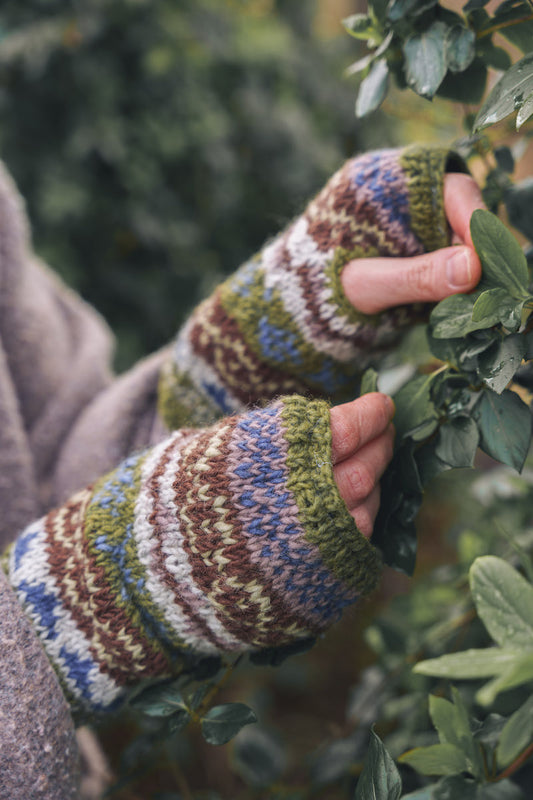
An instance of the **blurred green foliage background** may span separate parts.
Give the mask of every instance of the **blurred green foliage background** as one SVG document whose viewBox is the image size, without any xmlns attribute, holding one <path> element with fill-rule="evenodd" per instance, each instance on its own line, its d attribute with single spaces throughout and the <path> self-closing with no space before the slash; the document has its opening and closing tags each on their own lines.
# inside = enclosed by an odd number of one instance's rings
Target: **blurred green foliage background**
<svg viewBox="0 0 533 800">
<path fill-rule="evenodd" d="M 343 36 L 339 18 L 357 3 L 315 3 L 310 0 L 77 0 L 4 0 L 0 12 L 0 152 L 26 200 L 37 252 L 106 317 L 118 336 L 117 368 L 122 369 L 169 339 L 194 303 L 297 213 L 343 159 L 365 146 L 365 134 L 353 119 L 354 87 L 341 76 L 353 53 L 353 43 Z M 372 146 L 386 143 L 387 134 L 373 122 Z"/>
</svg>

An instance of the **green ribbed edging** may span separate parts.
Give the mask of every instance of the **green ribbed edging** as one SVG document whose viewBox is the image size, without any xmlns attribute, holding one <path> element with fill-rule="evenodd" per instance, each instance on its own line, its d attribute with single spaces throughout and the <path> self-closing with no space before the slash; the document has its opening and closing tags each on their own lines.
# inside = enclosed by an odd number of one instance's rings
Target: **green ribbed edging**
<svg viewBox="0 0 533 800">
<path fill-rule="evenodd" d="M 443 185 L 447 164 L 454 158 L 458 159 L 453 152 L 446 148 L 422 146 L 415 145 L 404 150 L 400 157 L 400 163 L 407 176 L 407 181 L 412 230 L 423 245 L 426 251 L 432 251 L 450 245 L 450 232 L 444 208 Z"/>
<path fill-rule="evenodd" d="M 295 395 L 284 399 L 284 406 L 281 414 L 285 429 L 284 434 L 288 444 L 287 464 L 289 472 L 286 488 L 292 492 L 299 509 L 301 522 L 306 532 L 306 539 L 319 548 L 324 562 L 336 578 L 361 594 L 367 594 L 375 588 L 381 572 L 382 565 L 380 553 L 359 531 L 338 491 L 334 478 L 331 457 L 330 405 L 324 401 L 310 401 Z"/>
</svg>

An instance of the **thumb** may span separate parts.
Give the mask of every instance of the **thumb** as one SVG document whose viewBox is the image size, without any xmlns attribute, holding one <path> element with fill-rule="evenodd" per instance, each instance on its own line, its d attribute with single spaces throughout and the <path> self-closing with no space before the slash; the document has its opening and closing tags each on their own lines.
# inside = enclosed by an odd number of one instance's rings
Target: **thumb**
<svg viewBox="0 0 533 800">
<path fill-rule="evenodd" d="M 428 253 L 406 258 L 388 258 L 358 259 L 350 262 L 345 266 L 341 275 L 341 282 L 347 298 L 360 313 L 373 314 L 395 306 L 420 302 L 437 302 L 452 294 L 470 292 L 477 284 L 481 276 L 481 265 L 475 250 L 466 246 L 452 246 Z"/>
</svg>

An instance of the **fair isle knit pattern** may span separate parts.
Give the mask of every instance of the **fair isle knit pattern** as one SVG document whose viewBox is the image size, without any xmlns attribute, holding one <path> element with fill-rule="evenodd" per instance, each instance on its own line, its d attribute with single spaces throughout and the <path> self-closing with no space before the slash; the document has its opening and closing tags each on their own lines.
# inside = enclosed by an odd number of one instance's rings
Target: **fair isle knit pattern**
<svg viewBox="0 0 533 800">
<path fill-rule="evenodd" d="M 11 549 L 8 578 L 35 627 L 69 697 L 76 706 L 106 711 L 120 703 L 127 688 L 143 680 L 179 674 L 183 653 L 224 654 L 280 645 L 321 632 L 338 618 L 343 608 L 374 588 L 380 569 L 380 558 L 374 547 L 360 534 L 336 488 L 331 463 L 331 438 L 328 403 L 293 396 L 224 420 L 209 429 L 178 431 L 149 451 L 129 457 L 119 468 L 25 530 Z"/>
<path fill-rule="evenodd" d="M 393 150 L 376 152 L 348 161 L 293 223 L 215 291 L 194 313 L 178 336 L 173 355 L 163 371 L 160 384 L 160 411 L 170 429 L 186 424 L 207 424 L 223 414 L 242 410 L 251 403 L 289 393 L 324 395 L 339 400 L 350 399 L 356 394 L 358 376 L 376 354 L 396 341 L 399 329 L 412 320 L 413 311 L 401 307 L 373 317 L 360 314 L 346 301 L 340 281 L 341 270 L 350 258 L 378 256 L 412 256 L 448 243 L 448 230 L 442 202 L 442 183 L 448 152 L 436 149 L 413 148 L 401 152 Z"/>
</svg>

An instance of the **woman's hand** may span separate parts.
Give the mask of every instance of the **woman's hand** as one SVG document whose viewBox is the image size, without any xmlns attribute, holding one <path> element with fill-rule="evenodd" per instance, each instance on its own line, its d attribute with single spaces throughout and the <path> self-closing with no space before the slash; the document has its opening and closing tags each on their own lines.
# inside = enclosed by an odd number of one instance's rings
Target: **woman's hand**
<svg viewBox="0 0 533 800">
<path fill-rule="evenodd" d="M 471 215 L 475 209 L 484 207 L 479 187 L 469 175 L 449 172 L 444 179 L 444 205 L 447 217 L 452 230 L 454 246 L 445 248 L 410 258 L 362 258 L 349 262 L 344 268 L 341 279 L 346 296 L 358 311 L 367 314 L 373 314 L 395 306 L 420 302 L 437 302 L 452 294 L 468 292 L 475 288 L 481 276 L 481 265 L 472 244 L 469 227 Z"/>
<path fill-rule="evenodd" d="M 332 439 L 332 456 L 334 477 L 340 494 L 346 504 L 360 531 L 368 539 L 371 535 L 380 500 L 379 481 L 393 454 L 394 430 L 391 420 L 394 414 L 394 402 L 387 396 L 380 393 L 369 393 L 351 402 L 333 407 L 330 412 Z"/>
</svg>

